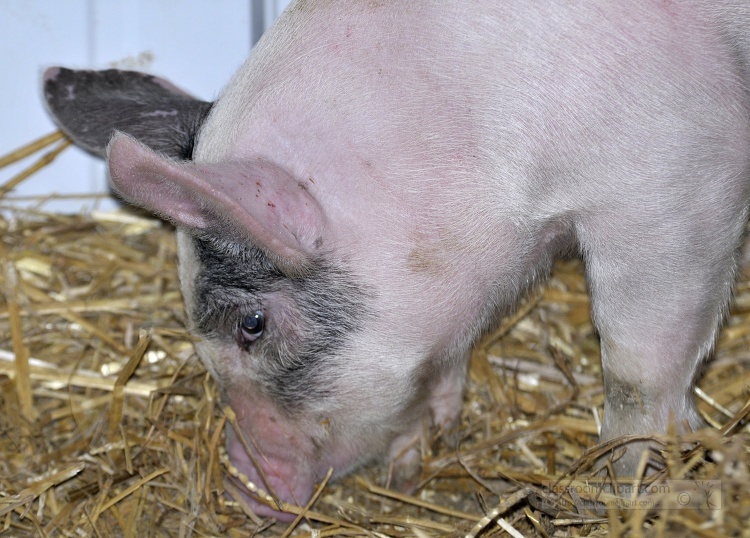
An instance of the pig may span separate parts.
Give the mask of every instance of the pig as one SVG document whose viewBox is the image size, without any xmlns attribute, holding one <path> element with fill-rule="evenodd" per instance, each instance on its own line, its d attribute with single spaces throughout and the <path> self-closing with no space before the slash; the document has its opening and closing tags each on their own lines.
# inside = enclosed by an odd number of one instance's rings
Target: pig
<svg viewBox="0 0 750 538">
<path fill-rule="evenodd" d="M 556 256 L 577 252 L 584 261 L 594 324 L 600 336 L 605 396 L 601 439 L 701 427 L 691 390 L 703 359 L 710 353 L 731 297 L 748 211 L 750 7 L 741 0 L 548 2 L 453 0 L 294 2 L 262 39 L 214 103 L 201 102 L 156 76 L 118 71 L 91 72 L 52 68 L 44 76 L 45 101 L 61 128 L 84 147 L 107 158 L 112 187 L 124 199 L 177 225 L 180 282 L 197 352 L 238 417 L 238 431 L 227 428 L 227 451 L 238 470 L 285 501 L 304 504 L 330 467 L 338 477 L 377 459 L 395 459 L 406 475 L 419 461 L 413 442 L 426 421 L 447 429 L 459 416 L 468 355 L 473 344 L 537 282 L 547 276 Z M 635 472 L 645 445 L 635 444 L 613 466 L 622 475 Z M 256 501 L 257 513 L 286 519 L 290 516 Z"/>
</svg>

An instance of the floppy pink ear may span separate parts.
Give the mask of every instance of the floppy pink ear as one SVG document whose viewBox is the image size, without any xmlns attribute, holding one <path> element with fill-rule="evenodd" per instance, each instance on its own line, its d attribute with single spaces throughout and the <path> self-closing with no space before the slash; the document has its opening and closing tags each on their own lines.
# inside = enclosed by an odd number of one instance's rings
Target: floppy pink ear
<svg viewBox="0 0 750 538">
<path fill-rule="evenodd" d="M 156 153 L 129 136 L 117 133 L 109 144 L 108 155 L 110 178 L 115 190 L 130 202 L 150 210 L 180 226 L 193 229 L 209 231 L 218 236 L 229 235 L 228 239 L 244 241 L 258 247 L 293 266 L 303 265 L 314 257 L 322 241 L 324 218 L 322 209 L 315 198 L 290 174 L 276 165 L 259 159 L 249 162 L 215 163 L 176 162 Z"/>
</svg>

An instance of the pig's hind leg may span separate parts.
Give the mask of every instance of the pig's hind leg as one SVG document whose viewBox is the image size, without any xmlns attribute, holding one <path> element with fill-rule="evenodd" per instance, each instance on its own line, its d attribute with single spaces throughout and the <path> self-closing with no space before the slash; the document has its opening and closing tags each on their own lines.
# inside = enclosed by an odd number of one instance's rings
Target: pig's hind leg
<svg viewBox="0 0 750 538">
<path fill-rule="evenodd" d="M 665 433 L 673 423 L 678 431 L 699 428 L 702 423 L 694 403 L 693 385 L 702 360 L 710 352 L 731 296 L 746 216 L 744 203 L 737 197 L 708 217 L 705 198 L 676 207 L 655 203 L 634 203 L 591 214 L 578 224 L 578 237 L 585 260 L 592 303 L 592 318 L 600 334 L 605 395 L 604 413 L 601 438 L 607 440 L 623 435 Z M 634 443 L 614 465 L 618 476 L 633 476 L 647 443 Z"/>
</svg>

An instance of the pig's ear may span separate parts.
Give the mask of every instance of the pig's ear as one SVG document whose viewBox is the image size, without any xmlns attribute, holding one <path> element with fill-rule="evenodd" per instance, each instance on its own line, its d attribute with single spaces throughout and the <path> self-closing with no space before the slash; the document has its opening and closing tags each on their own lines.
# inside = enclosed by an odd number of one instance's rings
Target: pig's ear
<svg viewBox="0 0 750 538">
<path fill-rule="evenodd" d="M 109 145 L 108 154 L 110 177 L 115 190 L 130 202 L 150 210 L 182 227 L 258 247 L 270 255 L 284 270 L 301 271 L 314 261 L 322 244 L 325 220 L 322 208 L 306 187 L 279 166 L 260 160 L 248 162 L 207 164 L 188 162 L 176 162 L 158 154 L 131 138 L 117 133 Z"/>
<path fill-rule="evenodd" d="M 115 130 L 125 132 L 156 151 L 177 159 L 191 159 L 196 134 L 213 104 L 195 98 L 163 79 L 140 72 L 110 69 L 101 71 L 83 70 L 72 70 L 54 66 L 46 70 L 43 76 L 44 95 L 48 110 L 59 127 L 80 147 L 103 158 L 107 145 Z"/>
</svg>

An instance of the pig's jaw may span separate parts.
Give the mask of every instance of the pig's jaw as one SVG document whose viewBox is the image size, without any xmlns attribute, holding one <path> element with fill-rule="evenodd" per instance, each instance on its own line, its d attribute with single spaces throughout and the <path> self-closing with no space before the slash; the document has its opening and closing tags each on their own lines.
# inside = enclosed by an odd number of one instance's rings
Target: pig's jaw
<svg viewBox="0 0 750 538">
<path fill-rule="evenodd" d="M 242 493 L 252 510 L 258 515 L 265 517 L 272 517 L 281 521 L 292 521 L 295 517 L 294 513 L 277 510 L 270 506 L 268 491 L 272 491 L 278 499 L 285 503 L 304 506 L 312 495 L 314 478 L 303 469 L 299 469 L 289 462 L 278 458 L 271 454 L 259 454 L 253 457 L 263 470 L 264 478 L 259 473 L 256 466 L 232 427 L 228 425 L 226 429 L 227 451 L 231 463 L 240 474 L 235 477 L 241 480 L 243 488 L 248 491 Z M 266 502 L 257 500 L 265 496 Z"/>
<path fill-rule="evenodd" d="M 226 448 L 231 463 L 243 476 L 240 480 L 248 491 L 244 493 L 245 499 L 256 514 L 284 521 L 294 520 L 295 514 L 274 509 L 271 502 L 262 502 L 259 498 L 269 499 L 265 492 L 273 493 L 281 502 L 303 507 L 312 496 L 316 485 L 333 467 L 335 477 L 348 473 L 357 466 L 367 461 L 368 450 L 359 443 L 332 443 L 328 436 L 319 432 L 317 442 L 309 432 L 317 430 L 309 425 L 293 424 L 278 414 L 273 407 L 255 400 L 252 414 L 242 412 L 248 407 L 244 401 L 236 409 L 244 443 L 231 425 L 226 426 Z M 253 483 L 248 488 L 246 481 Z M 256 466 L 261 468 L 263 477 Z M 248 448 L 253 456 L 248 455 Z"/>
<path fill-rule="evenodd" d="M 252 399 L 245 390 L 230 391 L 225 397 L 237 415 L 237 422 L 243 441 L 231 425 L 226 426 L 227 452 L 232 464 L 244 477 L 239 480 L 244 484 L 251 482 L 245 497 L 252 509 L 259 515 L 286 521 L 294 519 L 294 514 L 274 509 L 272 502 L 260 502 L 258 498 L 268 499 L 264 493 L 272 491 L 281 502 L 303 507 L 310 499 L 317 485 L 332 468 L 334 478 L 342 476 L 363 465 L 386 456 L 394 465 L 393 482 L 398 489 L 410 491 L 417 483 L 421 459 L 415 442 L 424 432 L 424 419 L 430 420 L 434 426 L 447 430 L 455 422 L 460 412 L 467 356 L 456 359 L 453 368 L 430 380 L 405 403 L 403 409 L 386 419 L 379 416 L 377 422 L 369 422 L 360 414 L 355 422 L 340 423 L 330 419 L 325 421 L 303 411 L 285 415 L 256 390 Z M 340 414 L 330 410 L 330 416 Z M 262 469 L 262 477 L 256 466 Z"/>
</svg>

